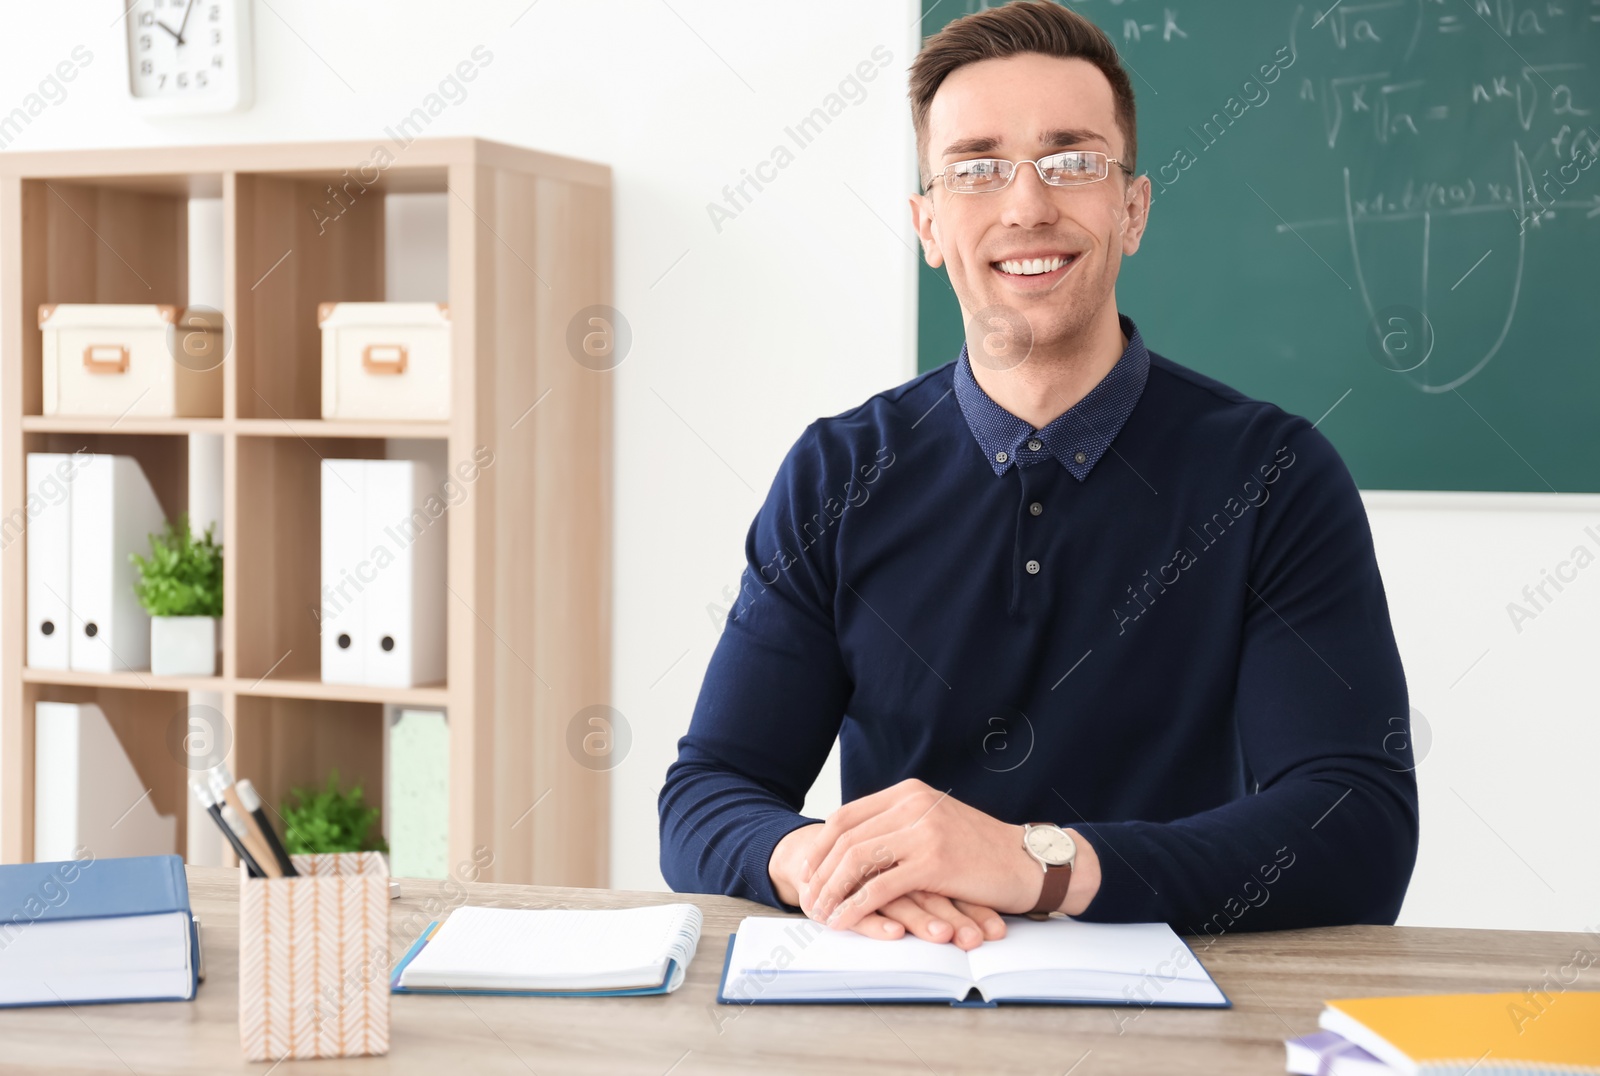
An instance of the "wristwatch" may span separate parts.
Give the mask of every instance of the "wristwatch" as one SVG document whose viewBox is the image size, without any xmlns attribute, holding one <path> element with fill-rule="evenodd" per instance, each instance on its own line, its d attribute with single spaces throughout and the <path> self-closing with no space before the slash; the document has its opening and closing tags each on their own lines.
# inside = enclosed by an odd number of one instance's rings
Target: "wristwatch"
<svg viewBox="0 0 1600 1076">
<path fill-rule="evenodd" d="M 1058 911 L 1065 898 L 1070 882 L 1076 854 L 1075 842 L 1066 831 L 1051 823 L 1026 823 L 1023 828 L 1023 846 L 1030 856 L 1039 863 L 1045 877 L 1039 900 L 1034 909 L 1026 913 L 1032 919 L 1041 920 L 1049 918 L 1051 913 Z"/>
</svg>

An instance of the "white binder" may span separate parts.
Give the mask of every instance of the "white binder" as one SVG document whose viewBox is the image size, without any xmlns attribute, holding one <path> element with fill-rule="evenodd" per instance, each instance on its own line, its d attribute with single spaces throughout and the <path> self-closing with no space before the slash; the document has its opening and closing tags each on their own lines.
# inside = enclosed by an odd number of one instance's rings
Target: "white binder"
<svg viewBox="0 0 1600 1076">
<path fill-rule="evenodd" d="M 176 853 L 176 817 L 159 814 L 103 711 L 97 705 L 41 701 L 35 704 L 34 861 L 41 862 L 74 859 L 76 847 L 92 849 L 96 859 Z"/>
<path fill-rule="evenodd" d="M 446 518 L 442 509 L 435 518 L 425 510 L 430 497 L 442 505 L 439 468 L 423 460 L 324 460 L 322 464 L 322 610 L 321 633 L 322 675 L 323 682 L 408 687 L 441 681 L 445 675 L 444 619 Z"/>
<path fill-rule="evenodd" d="M 365 684 L 365 650 L 366 588 L 375 569 L 363 547 L 366 471 L 364 459 L 324 459 L 321 463 L 321 680 L 328 683 Z"/>
<path fill-rule="evenodd" d="M 438 476 L 433 467 L 419 460 L 370 460 L 366 461 L 365 542 L 366 550 L 389 549 L 395 560 L 379 570 L 366 593 L 366 684 L 406 688 L 439 681 L 445 676 L 444 591 L 446 517 L 438 494 Z M 439 509 L 437 519 L 426 511 L 426 504 L 431 495 Z"/>
<path fill-rule="evenodd" d="M 76 463 L 71 455 L 58 453 L 31 453 L 27 454 L 26 594 L 28 627 L 26 664 L 36 668 L 65 669 L 70 667 L 69 649 L 72 632 L 70 570 L 71 499 L 70 484 Z"/>
<path fill-rule="evenodd" d="M 106 672 L 149 668 L 150 618 L 139 604 L 134 591 L 139 572 L 130 559 L 133 552 L 150 555 L 149 534 L 162 531 L 166 519 L 154 492 L 136 459 L 128 456 L 96 455 L 78 467 L 71 483 L 71 620 L 70 667 L 76 670 Z"/>
</svg>

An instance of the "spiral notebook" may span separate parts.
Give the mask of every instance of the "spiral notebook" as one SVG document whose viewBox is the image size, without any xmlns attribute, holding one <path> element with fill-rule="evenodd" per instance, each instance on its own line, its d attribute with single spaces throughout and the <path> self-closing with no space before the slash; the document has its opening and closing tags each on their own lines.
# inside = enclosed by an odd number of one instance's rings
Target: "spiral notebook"
<svg viewBox="0 0 1600 1076">
<path fill-rule="evenodd" d="M 398 965 L 390 986 L 394 993 L 461 993 L 557 996 L 618 996 L 671 993 L 681 985 L 697 947 L 703 919 L 698 906 L 677 903 L 629 909 L 520 909 L 466 906 L 456 908 L 443 922 L 430 924 Z"/>
</svg>

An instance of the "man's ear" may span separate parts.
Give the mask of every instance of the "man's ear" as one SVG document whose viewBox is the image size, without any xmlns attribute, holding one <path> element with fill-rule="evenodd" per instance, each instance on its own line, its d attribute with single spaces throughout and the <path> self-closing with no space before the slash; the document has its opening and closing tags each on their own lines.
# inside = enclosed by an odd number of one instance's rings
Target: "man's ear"
<svg viewBox="0 0 1600 1076">
<path fill-rule="evenodd" d="M 917 195 L 910 195 L 909 202 L 914 227 L 921 242 L 926 263 L 932 268 L 939 268 L 944 261 L 937 233 L 937 223 L 934 216 L 931 197 Z"/>
<path fill-rule="evenodd" d="M 1136 253 L 1148 222 L 1152 191 L 1150 179 L 1145 175 L 1139 175 L 1130 180 L 1122 208 L 1121 235 L 1122 254 L 1127 257 Z"/>
</svg>

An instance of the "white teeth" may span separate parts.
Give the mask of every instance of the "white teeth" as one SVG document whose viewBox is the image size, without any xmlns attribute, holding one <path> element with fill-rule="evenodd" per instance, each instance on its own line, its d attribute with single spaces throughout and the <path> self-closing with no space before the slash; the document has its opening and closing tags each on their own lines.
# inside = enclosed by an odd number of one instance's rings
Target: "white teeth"
<svg viewBox="0 0 1600 1076">
<path fill-rule="evenodd" d="M 1056 270 L 1069 261 L 1069 257 L 1055 256 L 1048 258 L 1040 258 L 1020 260 L 1009 260 L 996 263 L 1003 272 L 1014 275 L 1038 275 Z"/>
</svg>

